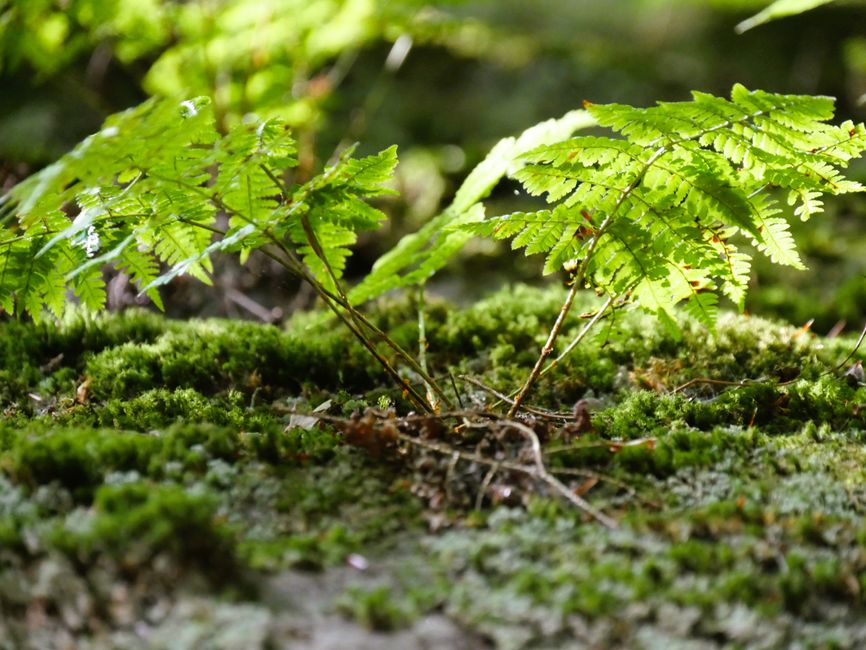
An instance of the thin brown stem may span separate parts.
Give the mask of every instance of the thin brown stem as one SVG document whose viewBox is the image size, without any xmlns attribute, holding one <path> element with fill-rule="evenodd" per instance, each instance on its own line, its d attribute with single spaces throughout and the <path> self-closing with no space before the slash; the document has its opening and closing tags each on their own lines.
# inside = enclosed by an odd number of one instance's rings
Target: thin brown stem
<svg viewBox="0 0 866 650">
<path fill-rule="evenodd" d="M 613 207 L 593 235 L 590 245 L 577 270 L 570 290 L 538 359 L 530 374 L 518 393 L 514 402 L 508 412 L 508 418 L 512 417 L 520 408 L 523 401 L 541 374 L 543 363 L 553 350 L 557 338 L 577 292 L 583 285 L 587 277 L 590 263 L 601 239 L 611 225 L 618 210 L 641 182 L 647 172 L 658 159 L 668 151 L 667 146 L 660 146 L 645 163 L 632 181 L 622 190 Z"/>
<path fill-rule="evenodd" d="M 211 201 L 219 208 L 228 214 L 233 214 L 245 222 L 259 227 L 262 233 L 280 250 L 286 255 L 288 261 L 267 252 L 265 253 L 288 270 L 311 284 L 327 305 L 350 330 L 386 371 L 422 410 L 430 412 L 431 408 L 424 398 L 411 386 L 375 348 L 375 345 L 365 336 L 361 323 L 368 327 L 366 319 L 359 318 L 359 313 L 353 308 L 344 294 L 336 296 L 317 280 L 298 257 L 276 236 L 270 228 L 257 223 L 249 217 L 225 204 L 220 198 L 199 187 L 190 185 L 178 179 L 161 178 L 187 188 Z M 417 366 L 413 359 L 401 349 L 383 332 L 377 329 L 377 334 L 393 348 L 399 349 L 400 356 L 410 361 L 410 365 Z M 333 277 L 333 271 L 330 267 L 315 237 L 310 243 Z M 352 316 L 351 320 L 342 313 L 337 305 L 341 306 Z M 271 179 L 279 185 L 278 179 Z M 349 325 L 354 320 L 354 326 Z"/>
<path fill-rule="evenodd" d="M 314 230 L 303 215 L 301 220 L 307 239 L 317 256 L 321 260 L 333 283 L 336 290 L 336 296 L 332 299 L 347 311 L 349 316 L 358 326 L 360 331 L 362 326 L 373 327 L 371 323 L 351 304 L 340 282 L 323 251 Z M 384 341 L 420 375 L 424 383 L 433 388 L 440 401 L 451 409 L 451 404 L 447 397 L 438 385 L 422 366 L 382 331 L 375 327 L 375 332 Z M 309 280 L 318 291 L 327 289 L 309 272 Z M 428 403 L 427 411 L 436 410 L 432 403 Z M 277 241 L 273 235 L 268 234 L 272 241 Z"/>
<path fill-rule="evenodd" d="M 858 339 L 854 347 L 842 361 L 834 367 L 828 370 L 826 374 L 836 372 L 842 368 L 854 356 L 866 337 L 866 324 L 865 324 Z"/>
<path fill-rule="evenodd" d="M 406 393 L 410 399 L 416 406 L 429 413 L 434 412 L 425 399 L 406 379 L 402 377 L 384 356 L 378 351 L 373 343 L 358 329 L 356 324 L 328 299 L 322 298 L 326 304 L 370 353 L 388 374 Z"/>
<path fill-rule="evenodd" d="M 540 440 L 534 430 L 522 423 L 511 420 L 503 420 L 502 424 L 512 427 L 524 435 L 529 441 L 535 463 L 535 476 L 544 482 L 551 488 L 582 511 L 589 515 L 607 528 L 614 529 L 618 527 L 617 522 L 603 513 L 567 487 L 558 479 L 547 471 L 544 461 Z"/>
<path fill-rule="evenodd" d="M 479 388 L 497 398 L 500 402 L 504 402 L 513 405 L 514 401 L 512 398 L 498 391 L 475 378 L 462 374 L 461 379 Z M 523 410 L 534 415 L 545 418 L 556 420 L 567 420 L 573 417 L 572 414 L 565 414 L 548 411 L 524 405 Z"/>
<path fill-rule="evenodd" d="M 508 461 L 499 461 L 488 458 L 478 453 L 459 450 L 447 444 L 415 437 L 398 431 L 397 437 L 402 441 L 412 445 L 428 449 L 449 457 L 465 460 L 489 467 L 495 467 L 524 474 L 542 481 L 577 508 L 608 528 L 613 529 L 618 527 L 617 522 L 594 507 L 585 500 L 575 494 L 547 471 L 542 464 L 540 470 L 537 462 L 531 465 L 527 465 Z M 509 426 L 521 425 L 521 423 L 508 420 Z"/>
<path fill-rule="evenodd" d="M 351 304 L 341 282 L 332 267 L 306 215 L 300 215 L 300 221 L 309 244 L 324 266 L 336 290 L 336 294 L 330 291 L 308 270 L 306 266 L 288 246 L 276 236 L 270 228 L 264 228 L 263 233 L 293 261 L 294 265 L 304 271 L 303 276 L 323 298 L 327 297 L 342 307 L 356 324 L 362 337 L 365 326 L 384 342 L 420 376 L 426 387 L 432 387 L 440 401 L 450 408 L 451 404 L 447 397 L 426 369 L 384 332 L 373 324 Z M 269 177 L 283 196 L 287 197 L 287 191 L 279 179 L 269 173 Z M 434 400 L 429 400 L 428 403 L 435 411 Z"/>
<path fill-rule="evenodd" d="M 428 344 L 426 336 L 425 299 L 424 287 L 423 284 L 418 286 L 417 294 L 418 300 L 418 363 L 425 375 L 429 375 L 427 363 L 427 348 Z M 434 407 L 434 410 L 438 410 L 439 402 L 438 396 L 432 386 L 432 385 L 425 381 L 426 394 L 428 402 Z"/>
<path fill-rule="evenodd" d="M 596 312 L 588 323 L 587 322 L 578 334 L 568 345 L 563 352 L 554 359 L 548 366 L 543 369 L 539 375 L 539 379 L 545 376 L 552 370 L 565 358 L 566 358 L 591 330 L 601 318 L 614 302 L 614 298 L 611 294 L 605 302 Z"/>
<path fill-rule="evenodd" d="M 554 349 L 555 342 L 569 312 L 579 287 L 575 281 L 571 286 L 564 303 L 536 362 L 530 374 L 512 403 L 506 416 L 511 419 L 520 408 L 524 400 L 541 373 L 544 362 Z"/>
</svg>

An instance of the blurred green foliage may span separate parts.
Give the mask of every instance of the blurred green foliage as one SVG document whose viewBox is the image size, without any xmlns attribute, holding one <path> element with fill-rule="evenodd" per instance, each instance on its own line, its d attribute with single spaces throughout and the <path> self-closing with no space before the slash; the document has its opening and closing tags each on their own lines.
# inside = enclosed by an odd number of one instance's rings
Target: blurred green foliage
<svg viewBox="0 0 866 650">
<path fill-rule="evenodd" d="M 761 0 L 617 0 L 613 2 L 542 0 L 530 4 L 516 0 L 198 0 L 187 2 L 174 0 L 7 0 L 0 12 L 0 80 L 7 91 L 0 103 L 0 160 L 44 164 L 96 128 L 105 116 L 149 96 L 211 96 L 225 127 L 252 111 L 263 117 L 280 116 L 301 130 L 327 131 L 320 158 L 345 136 L 364 135 L 372 148 L 395 144 L 480 146 L 476 158 L 490 141 L 572 108 L 583 99 L 644 104 L 660 99 L 682 99 L 692 87 L 718 93 L 736 82 L 773 91 L 831 94 L 852 99 L 863 93 L 862 81 L 844 71 L 858 68 L 857 27 L 850 18 L 857 8 L 831 6 L 736 37 L 733 26 L 766 4 Z"/>
<path fill-rule="evenodd" d="M 416 229 L 446 205 L 465 174 L 499 139 L 579 106 L 582 100 L 647 105 L 659 100 L 685 100 L 692 88 L 721 95 L 735 83 L 774 92 L 835 95 L 840 117 L 862 120 L 866 114 L 860 101 L 866 94 L 866 33 L 862 3 L 835 2 L 737 34 L 734 26 L 770 5 L 769 0 L 451 0 L 39 0 L 5 0 L 0 11 L 0 192 L 59 156 L 96 129 L 108 115 L 155 95 L 211 95 L 222 129 L 254 112 L 261 117 L 280 116 L 292 124 L 299 142 L 302 166 L 313 174 L 342 146 L 360 140 L 362 155 L 398 143 L 402 162 L 396 179 L 402 199 L 388 206 L 393 222 L 376 239 L 362 240 L 348 274 L 358 276 L 406 231 Z M 758 268 L 762 287 L 796 286 L 797 291 L 755 292 L 750 309 L 778 311 L 780 303 L 801 295 L 804 304 L 783 312 L 795 320 L 816 310 L 825 332 L 836 318 L 860 314 L 860 298 L 839 310 L 835 287 L 866 275 L 858 223 L 862 202 L 852 200 L 826 219 L 808 224 L 799 235 L 811 274 L 777 276 Z M 503 250 L 484 243 L 469 248 L 476 255 L 457 270 L 475 277 L 471 290 L 499 277 Z M 185 313 L 239 313 L 228 299 L 218 306 L 180 288 L 181 295 L 168 303 L 187 305 Z M 227 283 L 264 305 L 285 304 L 287 291 L 274 295 L 277 283 Z M 505 183 L 492 198 L 491 212 L 527 208 Z M 508 260 L 509 279 L 535 277 L 534 261 Z M 848 285 L 846 297 L 866 293 Z M 274 272 L 265 265 L 259 270 L 266 278 Z M 831 236 L 841 228 L 845 242 Z M 833 278 L 816 286 L 815 277 Z"/>
</svg>

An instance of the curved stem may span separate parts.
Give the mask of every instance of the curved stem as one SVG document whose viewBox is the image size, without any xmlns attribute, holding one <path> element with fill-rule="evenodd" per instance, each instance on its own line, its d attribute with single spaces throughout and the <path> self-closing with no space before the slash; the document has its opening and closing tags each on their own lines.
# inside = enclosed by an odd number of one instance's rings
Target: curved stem
<svg viewBox="0 0 866 650">
<path fill-rule="evenodd" d="M 614 297 L 610 295 L 605 302 L 596 312 L 591 319 L 581 330 L 578 334 L 568 345 L 565 350 L 541 371 L 538 378 L 542 378 L 558 365 L 564 358 L 568 356 L 596 324 L 613 303 Z"/>
<path fill-rule="evenodd" d="M 331 309 L 350 330 L 383 368 L 410 397 L 415 404 L 424 411 L 432 412 L 432 408 L 427 402 L 393 367 L 375 348 L 375 346 L 363 332 L 364 327 L 371 330 L 403 359 L 428 383 L 435 388 L 443 403 L 450 407 L 450 402 L 433 379 L 427 375 L 414 359 L 382 331 L 371 323 L 350 304 L 336 279 L 315 235 L 306 223 L 305 232 L 311 245 L 334 280 L 339 293 L 336 295 L 320 283 L 293 251 L 280 240 L 269 227 L 261 225 L 245 215 L 227 205 L 218 197 L 201 188 L 192 186 L 178 179 L 165 179 L 177 184 L 186 187 L 208 199 L 220 209 L 228 214 L 232 214 L 249 224 L 256 226 L 271 242 L 275 247 L 287 256 L 287 260 L 262 249 L 266 254 L 292 273 L 309 283 Z M 204 224 L 195 224 L 222 234 L 220 230 Z M 269 174 L 278 187 L 282 191 L 278 179 Z M 350 318 L 340 311 L 340 307 L 350 314 Z"/>
<path fill-rule="evenodd" d="M 578 282 L 573 282 L 565 301 L 537 360 L 530 374 L 512 403 L 506 417 L 512 418 L 521 406 L 526 396 L 531 389 L 541 373 L 544 362 L 553 350 L 556 339 L 564 323 L 566 317 L 570 310 L 579 287 Z"/>
</svg>

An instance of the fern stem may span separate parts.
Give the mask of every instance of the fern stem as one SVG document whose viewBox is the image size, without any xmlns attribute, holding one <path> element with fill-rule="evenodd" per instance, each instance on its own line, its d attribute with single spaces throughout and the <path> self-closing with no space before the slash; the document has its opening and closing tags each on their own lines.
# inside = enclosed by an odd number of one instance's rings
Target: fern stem
<svg viewBox="0 0 866 650">
<path fill-rule="evenodd" d="M 429 395 L 431 387 L 439 400 L 449 408 L 453 408 L 450 401 L 434 379 L 428 373 L 425 365 L 420 364 L 390 337 L 383 331 L 374 325 L 352 305 L 340 281 L 329 262 L 313 229 L 306 216 L 301 214 L 300 219 L 307 240 L 316 255 L 322 262 L 333 283 L 337 293 L 330 292 L 307 268 L 294 252 L 267 227 L 263 232 L 268 238 L 293 261 L 295 265 L 301 272 L 301 276 L 325 299 L 329 299 L 340 305 L 350 316 L 357 326 L 360 334 L 364 335 L 362 329 L 365 327 L 372 332 L 389 347 L 421 377 Z M 283 184 L 265 165 L 261 167 L 280 192 L 285 201 L 288 192 Z M 429 398 L 429 404 L 433 405 L 435 400 Z"/>
<path fill-rule="evenodd" d="M 451 409 L 451 402 L 438 385 L 415 360 L 385 333 L 371 323 L 352 306 L 345 295 L 335 295 L 319 282 L 289 247 L 267 227 L 262 228 L 260 224 L 224 203 L 220 198 L 199 187 L 190 185 L 179 179 L 163 177 L 163 180 L 179 185 L 201 195 L 228 214 L 233 214 L 247 223 L 259 227 L 264 235 L 289 258 L 290 262 L 273 255 L 269 256 L 298 277 L 308 282 L 348 327 L 348 322 L 335 306 L 338 304 L 349 313 L 356 324 L 357 329 L 349 327 L 353 333 L 373 355 L 383 367 L 397 382 L 400 387 L 416 397 L 420 397 L 376 350 L 374 345 L 367 339 L 362 330 L 361 325 L 372 331 L 384 342 L 417 373 L 421 376 L 423 381 L 433 387 L 443 404 Z M 333 270 L 324 255 L 315 234 L 307 231 L 305 226 L 305 234 L 314 236 L 311 244 L 333 278 Z M 278 179 L 269 174 L 271 179 L 285 198 L 285 191 Z M 432 408 L 421 398 L 418 405 L 428 412 Z M 205 224 L 194 224 L 216 232 L 220 230 Z M 336 287 L 340 288 L 339 282 L 335 282 Z"/>
<path fill-rule="evenodd" d="M 329 299 L 323 298 L 327 305 L 369 352 L 398 385 L 402 388 L 413 403 L 419 408 L 428 413 L 433 413 L 434 409 L 428 404 L 426 399 L 405 379 L 398 372 L 382 354 L 377 350 L 375 346 L 360 330 L 357 323 L 348 316 L 333 302 Z"/>
<path fill-rule="evenodd" d="M 576 346 L 580 343 L 612 305 L 614 301 L 614 297 L 612 294 L 584 326 L 574 339 L 570 342 L 563 352 L 559 355 L 542 370 L 538 377 L 539 379 L 545 376 L 552 370 L 565 358 L 571 353 Z"/>
<path fill-rule="evenodd" d="M 536 363 L 513 402 L 507 414 L 507 418 L 512 418 L 520 408 L 526 396 L 540 375 L 545 361 L 552 351 L 556 340 L 573 303 L 575 297 L 580 287 L 577 281 L 574 281 L 561 308 L 558 316 L 550 332 L 547 340 Z"/>
<path fill-rule="evenodd" d="M 262 251 L 286 269 L 311 285 L 326 304 L 373 356 L 391 378 L 408 394 L 415 405 L 427 412 L 435 412 L 429 403 L 402 377 L 385 357 L 379 353 L 372 341 L 364 334 L 362 326 L 372 331 L 391 347 L 397 348 L 401 357 L 413 361 L 389 336 L 367 320 L 360 312 L 354 309 L 354 318 L 348 317 L 345 312 L 352 314 L 352 307 L 345 298 L 330 291 L 308 270 L 292 251 L 271 232 L 267 229 L 265 233 L 274 245 L 288 257 L 288 261 L 263 248 Z"/>
<path fill-rule="evenodd" d="M 663 155 L 668 151 L 667 146 L 660 146 L 646 162 L 632 181 L 621 192 L 610 212 L 601 223 L 594 234 L 586 255 L 576 271 L 574 280 L 540 355 L 533 368 L 514 400 L 506 416 L 510 418 L 519 410 L 526 396 L 541 375 L 544 362 L 551 353 L 578 290 L 583 286 L 586 279 L 589 265 L 598 246 L 600 240 L 612 223 L 616 214 L 625 201 L 633 192 L 641 182 L 652 165 Z M 598 320 L 594 319 L 590 326 Z"/>
<path fill-rule="evenodd" d="M 408 354 L 383 332 L 361 317 L 359 313 L 349 302 L 345 295 L 335 295 L 324 287 L 288 247 L 267 227 L 262 228 L 260 224 L 224 203 L 220 198 L 198 187 L 192 186 L 179 179 L 165 178 L 165 180 L 189 189 L 205 197 L 226 213 L 235 215 L 247 223 L 259 227 L 261 231 L 276 247 L 287 255 L 289 262 L 273 255 L 269 256 L 295 275 L 308 282 L 353 334 L 368 350 L 382 367 L 411 398 L 418 407 L 428 412 L 433 412 L 432 408 L 426 401 L 393 367 L 376 349 L 374 345 L 363 332 L 362 324 L 372 330 L 417 372 L 421 375 L 424 381 L 435 387 L 443 403 L 450 407 L 451 403 L 438 386 Z M 305 227 L 309 240 L 312 233 L 314 239 L 309 242 L 316 252 L 334 279 L 333 270 L 327 261 L 315 235 Z M 215 232 L 220 230 L 205 224 L 195 224 Z M 351 320 L 336 306 L 338 305 L 351 315 Z M 339 282 L 335 282 L 335 286 L 340 290 Z"/>
<path fill-rule="evenodd" d="M 296 256 L 293 251 L 275 237 L 272 232 L 266 229 L 265 233 L 276 247 L 286 255 L 288 260 L 282 258 L 264 248 L 261 249 L 265 254 L 291 273 L 310 284 L 332 312 L 337 316 L 355 337 L 359 340 L 397 385 L 404 390 L 414 404 L 425 412 L 432 413 L 433 409 L 421 395 L 403 378 L 386 358 L 376 349 L 374 344 L 363 332 L 359 323 L 353 319 L 349 318 L 343 310 L 347 311 L 343 298 L 332 293 L 316 279 Z M 382 332 L 382 336 L 386 339 L 390 338 Z"/>
<path fill-rule="evenodd" d="M 364 325 L 371 325 L 350 302 L 342 284 L 328 261 L 315 233 L 306 217 L 302 215 L 301 222 L 307 239 L 314 251 L 325 267 L 335 287 L 339 304 L 347 311 L 354 322 L 360 327 Z M 452 404 L 445 394 L 428 372 L 424 365 L 420 364 L 414 359 L 381 330 L 375 328 L 376 333 L 384 341 L 419 374 L 428 390 L 433 389 L 437 398 L 450 409 Z M 430 400 L 430 405 L 435 411 L 435 400 Z M 317 285 L 324 287 L 316 280 Z"/>
<path fill-rule="evenodd" d="M 418 327 L 419 331 L 418 340 L 418 363 L 422 370 L 429 375 L 426 352 L 428 344 L 426 336 L 425 305 L 425 292 L 423 284 L 418 284 Z M 428 401 L 434 408 L 438 410 L 438 398 L 432 386 L 425 381 L 425 385 Z"/>
</svg>

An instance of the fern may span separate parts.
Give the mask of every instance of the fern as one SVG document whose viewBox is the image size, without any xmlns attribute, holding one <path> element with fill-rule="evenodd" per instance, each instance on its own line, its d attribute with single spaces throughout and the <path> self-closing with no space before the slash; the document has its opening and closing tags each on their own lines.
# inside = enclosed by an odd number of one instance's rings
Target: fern
<svg viewBox="0 0 866 650">
<path fill-rule="evenodd" d="M 673 323 L 672 308 L 684 300 L 686 312 L 710 326 L 714 322 L 720 292 L 742 307 L 749 277 L 751 255 L 736 244 L 739 234 L 775 263 L 804 269 L 779 196 L 783 196 L 802 220 L 822 211 L 822 196 L 863 190 L 860 184 L 846 179 L 840 170 L 866 149 L 866 130 L 862 124 L 829 125 L 834 106 L 830 98 L 772 94 L 736 85 L 729 100 L 696 92 L 691 102 L 667 103 L 644 109 L 621 105 L 587 105 L 587 110 L 599 124 L 619 133 L 623 138 L 584 136 L 537 148 L 521 157 L 525 166 L 515 174 L 530 194 L 546 196 L 553 208 L 512 214 L 456 226 L 464 232 L 511 241 L 513 247 L 545 256 L 545 273 L 566 266 L 572 269 L 580 282 L 615 297 L 630 296 L 634 302 L 658 315 L 664 323 Z"/>
<path fill-rule="evenodd" d="M 0 307 L 8 313 L 28 312 L 36 320 L 46 312 L 62 314 L 70 290 L 87 308 L 100 309 L 106 300 L 102 271 L 107 264 L 125 272 L 160 307 L 157 287 L 182 273 L 210 283 L 211 256 L 218 251 L 238 252 L 244 259 L 252 250 L 268 246 L 283 256 L 293 271 L 334 291 L 357 231 L 375 228 L 385 216 L 366 202 L 388 191 L 383 187 L 396 163 L 395 148 L 360 160 L 345 154 L 334 166 L 302 186 L 285 183 L 286 172 L 297 164 L 294 142 L 286 126 L 275 120 L 243 123 L 222 136 L 217 132 L 209 100 L 201 98 L 182 102 L 151 100 L 136 108 L 109 118 L 102 129 L 48 168 L 17 185 L 2 201 L 7 216 L 0 234 Z M 219 214 L 227 216 L 228 228 L 220 228 Z"/>
<path fill-rule="evenodd" d="M 395 289 L 422 284 L 445 265 L 472 237 L 472 233 L 456 227 L 461 224 L 481 221 L 484 216 L 484 207 L 481 203 L 504 176 L 513 174 L 522 166 L 521 155 L 540 145 L 554 143 L 567 138 L 577 130 L 590 126 L 595 123 L 586 111 L 575 110 L 558 119 L 547 120 L 528 129 L 517 138 L 509 137 L 497 143 L 483 161 L 472 170 L 456 193 L 452 202 L 443 212 L 432 219 L 417 232 L 404 236 L 396 246 L 377 261 L 372 270 L 349 294 L 354 303 L 360 303 Z"/>
</svg>

